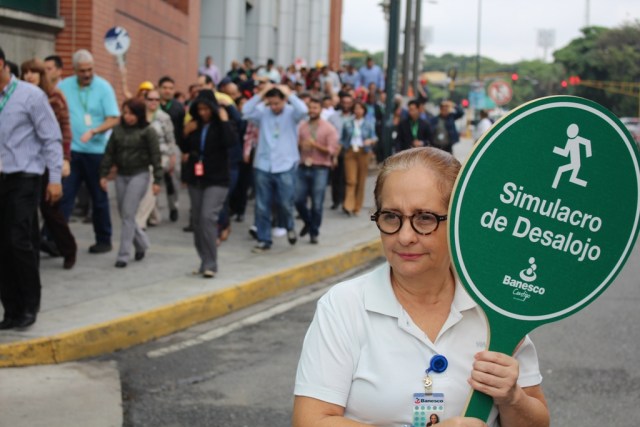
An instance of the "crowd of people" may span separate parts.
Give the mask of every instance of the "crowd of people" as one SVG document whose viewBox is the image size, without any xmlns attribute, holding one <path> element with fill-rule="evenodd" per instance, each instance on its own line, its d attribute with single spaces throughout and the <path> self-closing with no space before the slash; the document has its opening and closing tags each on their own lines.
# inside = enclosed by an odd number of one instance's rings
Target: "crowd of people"
<svg viewBox="0 0 640 427">
<path fill-rule="evenodd" d="M 157 83 L 147 80 L 140 83 L 135 93 L 129 90 L 126 68 L 121 66 L 123 103 L 119 106 L 113 85 L 95 72 L 92 53 L 79 49 L 72 57 L 73 75 L 62 78 L 63 60 L 57 55 L 26 61 L 19 67 L 2 57 L 1 105 L 8 107 L 3 116 L 3 132 L 14 136 L 19 128 L 29 133 L 34 145 L 32 150 L 14 149 L 12 136 L 0 141 L 0 191 L 8 192 L 2 203 L 24 195 L 8 190 L 32 173 L 33 191 L 38 191 L 42 228 L 33 204 L 17 205 L 30 215 L 16 215 L 3 208 L 3 224 L 20 224 L 20 236 L 5 228 L 2 237 L 3 262 L 12 273 L 1 279 L 5 317 L 0 329 L 31 322 L 38 310 L 40 285 L 38 273 L 39 251 L 62 257 L 64 269 L 74 268 L 78 249 L 68 220 L 82 206 L 95 233 L 95 241 L 88 252 L 98 254 L 112 251 L 112 222 L 108 195 L 109 181 L 113 180 L 121 226 L 115 267 L 125 268 L 131 260 L 142 261 L 150 244 L 145 228 L 158 225 L 164 217 L 175 223 L 179 219 L 178 202 L 181 188 L 185 188 L 191 204 L 186 232 L 193 232 L 194 244 L 200 263 L 193 273 L 210 279 L 217 273 L 217 249 L 230 236 L 232 220 L 243 222 L 249 199 L 255 199 L 255 217 L 249 233 L 257 240 L 251 252 L 262 253 L 272 248 L 272 236 L 286 236 L 291 246 L 308 234 L 310 244 L 318 244 L 326 189 L 331 185 L 331 209 L 341 209 L 347 217 L 361 214 L 369 165 L 373 159 L 382 160 L 380 146 L 385 105 L 384 71 L 369 58 L 358 71 L 351 64 L 338 71 L 318 61 L 313 68 L 276 66 L 273 59 L 258 67 L 248 58 L 233 62 L 226 74 L 220 71 L 209 55 L 186 93 L 178 91 L 172 76 L 162 76 Z M 411 100 L 406 107 L 399 96 L 395 101 L 393 138 L 395 151 L 421 146 L 436 146 L 448 152 L 459 137 L 454 121 L 463 114 L 461 109 L 443 101 L 440 115 L 429 115 L 424 108 L 426 98 Z M 31 118 L 27 127 L 13 112 L 21 93 L 28 90 L 49 101 L 32 109 L 33 95 L 19 106 L 31 115 L 40 112 L 48 120 Z M 166 193 L 166 213 L 159 207 L 158 195 Z M 304 223 L 298 233 L 294 224 L 297 217 Z"/>
</svg>

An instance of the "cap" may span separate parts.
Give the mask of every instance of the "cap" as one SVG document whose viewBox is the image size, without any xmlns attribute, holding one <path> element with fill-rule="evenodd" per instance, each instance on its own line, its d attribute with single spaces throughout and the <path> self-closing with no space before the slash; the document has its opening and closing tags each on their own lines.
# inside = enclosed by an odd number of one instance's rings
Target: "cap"
<svg viewBox="0 0 640 427">
<path fill-rule="evenodd" d="M 139 91 L 142 90 L 154 90 L 154 86 L 152 82 L 148 81 L 144 81 L 139 85 L 138 89 Z"/>
<path fill-rule="evenodd" d="M 220 81 L 218 85 L 218 89 L 220 89 L 226 85 L 233 82 L 231 78 L 227 76 L 228 77 L 225 77 Z"/>
</svg>

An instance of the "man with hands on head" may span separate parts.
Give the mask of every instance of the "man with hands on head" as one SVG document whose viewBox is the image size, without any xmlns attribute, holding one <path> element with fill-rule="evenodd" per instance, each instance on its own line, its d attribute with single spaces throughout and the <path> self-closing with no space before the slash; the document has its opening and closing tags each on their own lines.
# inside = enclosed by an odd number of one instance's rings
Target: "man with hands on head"
<svg viewBox="0 0 640 427">
<path fill-rule="evenodd" d="M 272 243 L 271 234 L 271 221 L 272 203 L 274 202 L 287 230 L 287 239 L 292 246 L 298 239 L 294 227 L 294 206 L 296 171 L 299 160 L 298 141 L 298 123 L 307 116 L 308 108 L 286 85 L 275 85 L 267 82 L 259 93 L 246 102 L 243 108 L 243 117 L 259 126 L 259 139 L 254 158 L 254 170 L 256 209 L 256 220 L 258 244 L 253 248 L 253 253 L 261 253 L 270 249 Z"/>
</svg>

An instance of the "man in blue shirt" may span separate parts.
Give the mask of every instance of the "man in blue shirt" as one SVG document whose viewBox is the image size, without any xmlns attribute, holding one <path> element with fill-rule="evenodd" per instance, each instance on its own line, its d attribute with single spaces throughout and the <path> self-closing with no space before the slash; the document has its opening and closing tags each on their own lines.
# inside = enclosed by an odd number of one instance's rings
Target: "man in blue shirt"
<svg viewBox="0 0 640 427">
<path fill-rule="evenodd" d="M 384 77 L 382 70 L 379 66 L 374 64 L 372 57 L 367 57 L 366 64 L 359 69 L 360 81 L 360 86 L 366 88 L 370 88 L 371 83 L 375 84 L 375 89 L 378 89 L 384 91 L 385 87 Z"/>
<path fill-rule="evenodd" d="M 39 271 L 39 240 L 37 212 L 41 197 L 41 179 L 46 167 L 49 171 L 49 180 L 46 192 L 46 201 L 53 204 L 59 200 L 62 194 L 61 173 L 63 160 L 61 131 L 46 94 L 36 86 L 19 80 L 10 73 L 3 51 L 0 47 L 0 267 L 0 297 L 4 310 L 4 315 L 0 329 L 25 328 L 34 323 L 40 306 L 41 286 Z"/>
<path fill-rule="evenodd" d="M 308 114 L 307 106 L 285 85 L 274 85 L 267 82 L 259 93 L 246 102 L 243 108 L 243 118 L 256 124 L 259 128 L 259 139 L 254 159 L 254 173 L 256 208 L 255 218 L 258 243 L 253 249 L 253 253 L 261 253 L 270 249 L 272 243 L 271 236 L 271 212 L 272 204 L 275 200 L 276 210 L 285 224 L 289 243 L 293 245 L 297 240 L 294 224 L 294 207 L 296 172 L 299 160 L 298 141 L 298 123 Z"/>
<path fill-rule="evenodd" d="M 118 123 L 120 113 L 113 88 L 106 80 L 94 74 L 94 64 L 92 54 L 88 51 L 83 49 L 77 51 L 72 58 L 75 75 L 64 79 L 59 86 L 68 101 L 72 133 L 71 173 L 64 181 L 62 208 L 67 222 L 71 214 L 79 186 L 84 180 L 90 193 L 93 207 L 93 225 L 96 239 L 96 243 L 89 248 L 89 253 L 102 253 L 111 251 L 111 225 L 108 195 L 99 185 L 99 166 L 102 160 L 107 141 L 106 132 Z"/>
</svg>

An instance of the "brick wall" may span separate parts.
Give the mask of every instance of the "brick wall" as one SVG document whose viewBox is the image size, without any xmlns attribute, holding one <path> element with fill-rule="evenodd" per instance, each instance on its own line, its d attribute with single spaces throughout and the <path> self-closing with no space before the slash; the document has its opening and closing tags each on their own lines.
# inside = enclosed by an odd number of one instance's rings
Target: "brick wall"
<svg viewBox="0 0 640 427">
<path fill-rule="evenodd" d="M 131 39 L 131 46 L 126 55 L 127 81 L 130 92 L 135 94 L 138 86 L 142 81 L 149 80 L 155 84 L 162 75 L 171 75 L 176 81 L 177 90 L 186 92 L 188 85 L 196 80 L 198 61 L 200 0 L 185 0 L 169 2 L 162 0 L 61 0 L 60 5 L 61 14 L 65 20 L 65 28 L 59 35 L 55 47 L 65 63 L 65 76 L 72 74 L 71 56 L 74 51 L 81 48 L 89 49 L 94 55 L 96 73 L 110 81 L 116 91 L 119 101 L 123 101 L 123 94 L 120 74 L 115 57 L 109 54 L 104 47 L 104 36 L 109 28 L 116 26 L 124 27 L 128 32 Z M 75 20 L 73 10 L 75 4 Z M 75 38 L 73 24 L 75 22 Z"/>
</svg>

